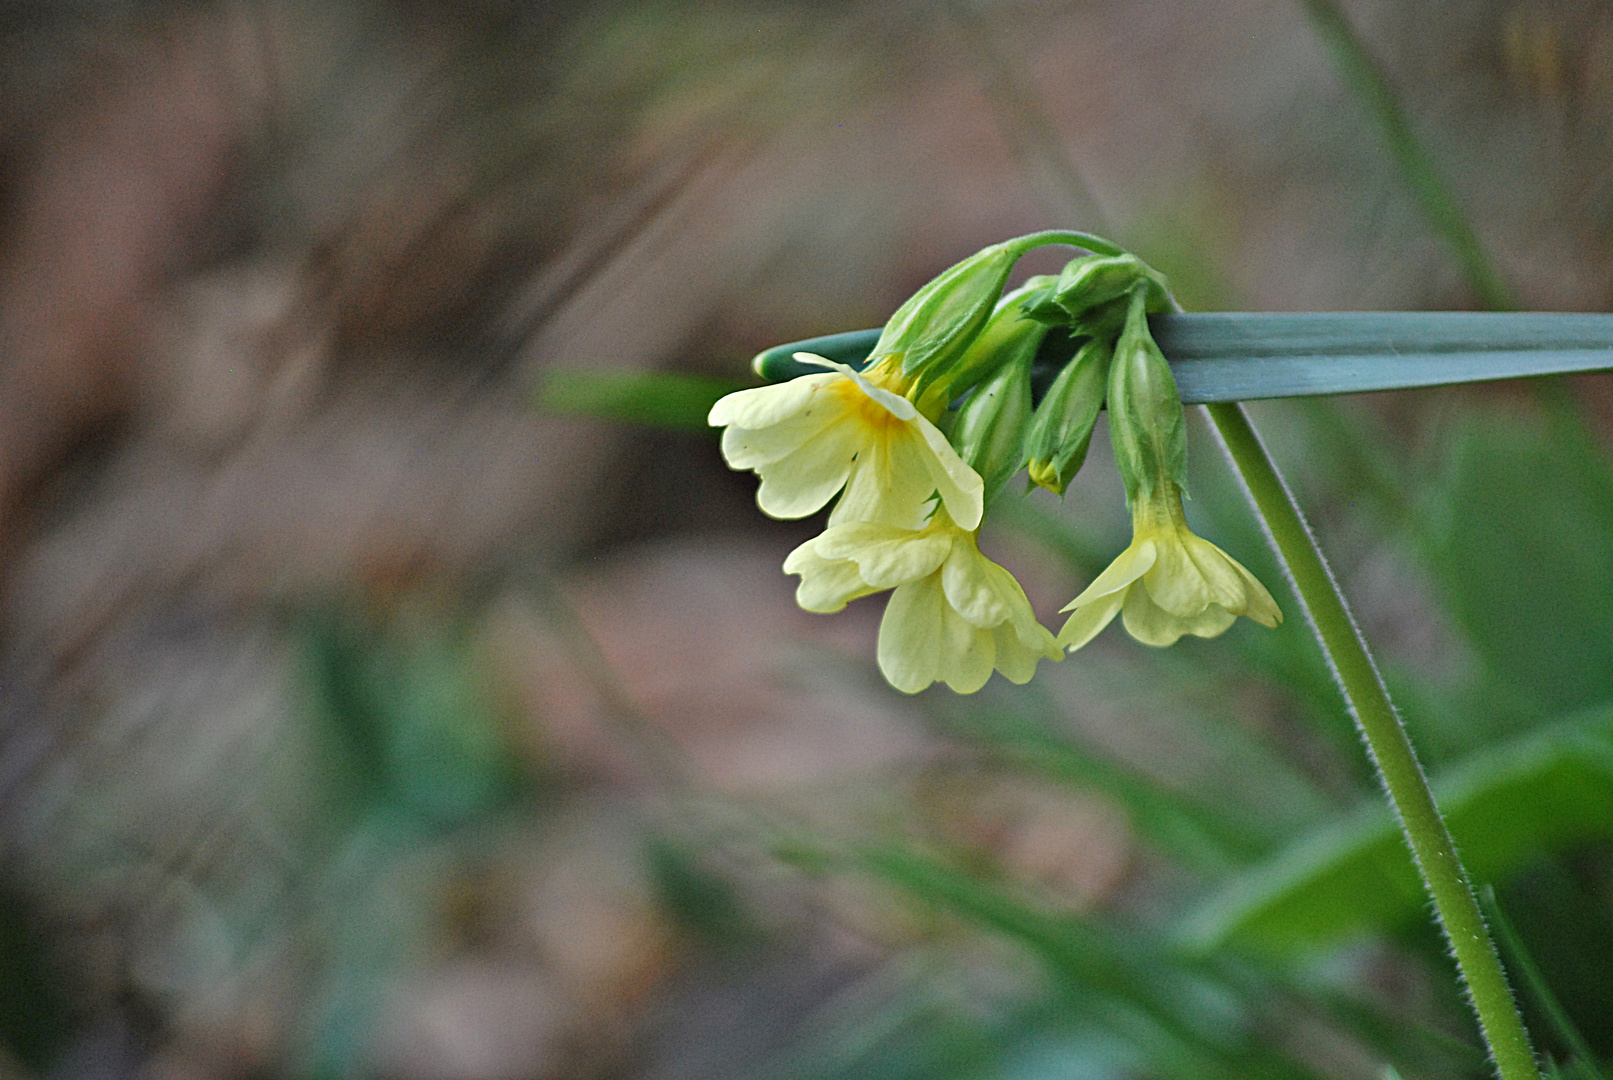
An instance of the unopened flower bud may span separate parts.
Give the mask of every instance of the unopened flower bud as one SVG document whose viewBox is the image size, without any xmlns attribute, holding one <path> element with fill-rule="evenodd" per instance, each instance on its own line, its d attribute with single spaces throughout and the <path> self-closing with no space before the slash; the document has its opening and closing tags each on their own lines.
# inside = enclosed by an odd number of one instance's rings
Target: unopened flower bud
<svg viewBox="0 0 1613 1080">
<path fill-rule="evenodd" d="M 1053 300 L 1073 318 L 1079 319 L 1093 309 L 1139 290 L 1143 291 L 1147 313 L 1158 313 L 1170 310 L 1172 305 L 1165 277 L 1130 253 L 1115 256 L 1091 255 L 1075 259 L 1065 265 L 1053 294 Z"/>
<path fill-rule="evenodd" d="M 1048 327 L 1020 315 L 1016 301 L 1009 297 L 977 341 L 976 349 L 991 349 L 994 370 L 977 384 L 959 409 L 949 437 L 963 459 L 982 477 L 986 502 L 989 502 L 1019 469 L 1023 461 L 1026 434 L 1032 414 L 1030 375 L 1035 354 Z"/>
<path fill-rule="evenodd" d="M 1028 472 L 1031 482 L 1061 496 L 1084 462 L 1096 421 L 1105 399 L 1112 353 L 1108 343 L 1099 339 L 1091 339 L 1085 342 L 1056 378 L 1037 407 L 1027 437 Z"/>
<path fill-rule="evenodd" d="M 967 351 L 990 318 L 1020 251 L 1011 242 L 990 246 L 946 270 L 915 293 L 888 320 L 868 360 L 870 367 L 883 362 L 898 366 L 903 377 L 913 380 L 916 394 L 947 373 Z"/>
<path fill-rule="evenodd" d="M 1050 276 L 1038 276 L 1030 279 L 1019 288 L 1003 296 L 987 323 L 948 372 L 938 377 L 914 398 L 923 411 L 936 412 L 956 401 L 1022 351 L 1027 351 L 1034 355 L 1049 329 L 1047 325 L 1028 319 L 1023 315 L 1022 304 L 1025 296 L 1051 286 L 1057 280 Z"/>
</svg>

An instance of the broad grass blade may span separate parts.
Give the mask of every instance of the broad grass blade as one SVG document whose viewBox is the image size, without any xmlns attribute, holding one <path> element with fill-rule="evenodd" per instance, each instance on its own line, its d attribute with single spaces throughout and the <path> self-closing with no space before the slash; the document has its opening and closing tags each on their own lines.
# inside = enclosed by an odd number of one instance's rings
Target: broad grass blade
<svg viewBox="0 0 1613 1080">
<path fill-rule="evenodd" d="M 1190 404 L 1394 390 L 1555 374 L 1613 369 L 1613 315 L 1572 313 L 1409 312 L 1283 313 L 1233 313 L 1162 314 L 1150 320 L 1157 340 L 1171 364 L 1182 400 Z M 815 370 L 792 360 L 796 351 L 820 352 L 844 363 L 860 363 L 879 336 L 877 330 L 851 332 L 773 347 L 756 357 L 755 370 L 765 378 L 780 380 Z"/>
</svg>

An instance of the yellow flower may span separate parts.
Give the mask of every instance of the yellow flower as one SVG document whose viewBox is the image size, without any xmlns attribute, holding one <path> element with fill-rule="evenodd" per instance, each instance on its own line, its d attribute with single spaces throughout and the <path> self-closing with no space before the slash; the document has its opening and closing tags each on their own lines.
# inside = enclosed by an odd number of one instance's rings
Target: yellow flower
<svg viewBox="0 0 1613 1080">
<path fill-rule="evenodd" d="M 829 518 L 830 524 L 863 521 L 914 529 L 924 524 L 929 497 L 937 493 L 953 520 L 972 528 L 978 525 L 984 508 L 982 479 L 962 460 L 941 432 L 901 392 L 908 388 L 895 363 L 880 364 L 863 373 L 805 352 L 796 358 L 831 369 L 775 385 L 739 391 L 719 400 L 708 415 L 710 425 L 726 427 L 721 450 L 731 468 L 755 470 L 761 478 L 757 499 L 760 509 L 776 518 L 800 518 L 816 512 L 844 487 L 844 494 Z"/>
<path fill-rule="evenodd" d="M 959 527 L 942 507 L 922 529 L 904 529 L 867 521 L 837 525 L 793 551 L 784 564 L 785 572 L 802 576 L 796 597 L 804 609 L 826 613 L 841 610 L 849 600 L 885 589 L 894 589 L 881 622 L 878 645 L 878 666 L 893 687 L 914 694 L 941 680 L 958 693 L 972 693 L 985 684 L 994 669 L 1017 684 L 1030 680 L 1040 659 L 1059 660 L 1063 655 L 1052 634 L 1038 623 L 1022 588 L 1009 572 L 980 553 L 976 529 Z"/>
<path fill-rule="evenodd" d="M 1086 644 L 1120 612 L 1127 631 L 1140 642 L 1155 646 L 1169 646 L 1186 633 L 1207 638 L 1222 634 L 1240 614 L 1270 628 L 1280 624 L 1283 616 L 1269 593 L 1248 570 L 1211 543 L 1190 532 L 1184 520 L 1180 490 L 1166 480 L 1151 496 L 1137 500 L 1133 513 L 1134 537 L 1130 546 L 1064 610 L 1073 612 L 1058 636 L 1058 643 L 1072 651 Z"/>
</svg>

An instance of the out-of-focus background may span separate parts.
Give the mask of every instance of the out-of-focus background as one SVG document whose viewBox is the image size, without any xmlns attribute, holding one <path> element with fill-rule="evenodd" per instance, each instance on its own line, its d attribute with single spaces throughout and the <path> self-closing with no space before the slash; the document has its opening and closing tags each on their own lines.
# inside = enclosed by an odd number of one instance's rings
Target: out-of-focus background
<svg viewBox="0 0 1613 1080">
<path fill-rule="evenodd" d="M 743 384 L 753 352 L 788 339 L 879 324 L 919 283 L 988 242 L 1053 225 L 1109 234 L 1166 271 L 1189 309 L 1471 308 L 1484 301 L 1408 186 L 1385 131 L 1325 46 L 1315 5 L 1286 0 L 910 3 L 191 0 L 4 2 L 0 27 L 0 1077 L 311 1078 L 1347 1077 L 1483 1075 L 1474 1033 L 1324 665 L 1211 440 L 1193 429 L 1194 523 L 1273 586 L 1289 622 L 1154 652 L 1111 632 L 1026 686 L 905 697 L 883 685 L 872 662 L 880 599 L 827 618 L 798 611 L 780 561 L 821 523 L 768 521 L 705 430 L 615 422 L 563 407 L 566 372 L 671 372 Z M 1578 1071 L 1613 1041 L 1613 477 L 1606 458 L 1611 386 L 1587 378 L 1255 407 L 1382 659 L 1480 882 L 1494 886 L 1541 1049 Z M 1613 10 L 1590 0 L 1349 1 L 1340 7 L 1518 304 L 1602 311 L 1613 301 Z M 1045 623 L 1127 540 L 1122 498 L 1102 434 L 1066 500 L 1005 498 L 982 543 L 1024 583 Z M 1067 253 L 1036 253 L 1019 273 L 1053 269 Z"/>
</svg>

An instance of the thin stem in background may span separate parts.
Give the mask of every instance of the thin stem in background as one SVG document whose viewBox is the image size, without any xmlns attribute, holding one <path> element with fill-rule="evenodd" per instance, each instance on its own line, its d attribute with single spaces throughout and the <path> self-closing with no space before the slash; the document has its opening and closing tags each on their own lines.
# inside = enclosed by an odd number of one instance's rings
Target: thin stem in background
<svg viewBox="0 0 1613 1080">
<path fill-rule="evenodd" d="M 1450 946 L 1487 1045 L 1501 1080 L 1540 1080 L 1527 1033 L 1467 875 L 1406 732 L 1389 697 L 1370 652 L 1295 501 L 1239 403 L 1219 403 L 1205 406 L 1228 454 L 1244 482 L 1334 671 L 1396 814 Z"/>
<path fill-rule="evenodd" d="M 1348 87 L 1371 114 L 1392 156 L 1432 225 L 1456 257 L 1467 281 L 1482 305 L 1491 310 L 1514 310 L 1518 306 L 1510 287 L 1488 258 L 1468 219 L 1431 158 L 1413 134 L 1406 113 L 1380 66 L 1374 61 L 1335 0 L 1300 0 L 1325 46 L 1331 52 Z"/>
<path fill-rule="evenodd" d="M 992 25 L 975 11 L 974 0 L 955 0 L 945 6 L 972 55 L 987 98 L 997 113 L 1009 144 L 1039 198 L 1057 220 L 1074 223 L 1109 236 L 1114 232 L 1091 189 L 1070 155 L 1066 140 L 1032 88 L 1025 85 L 1012 64 L 994 44 Z"/>
</svg>

